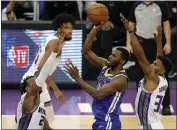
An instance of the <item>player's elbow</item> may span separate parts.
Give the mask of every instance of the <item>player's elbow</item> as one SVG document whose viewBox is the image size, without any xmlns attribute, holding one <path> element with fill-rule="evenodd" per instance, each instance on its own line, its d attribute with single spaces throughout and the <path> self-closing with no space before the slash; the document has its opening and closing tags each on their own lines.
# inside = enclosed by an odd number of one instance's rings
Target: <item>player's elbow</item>
<svg viewBox="0 0 177 130">
<path fill-rule="evenodd" d="M 88 51 L 87 50 L 83 48 L 81 51 L 84 56 L 87 56 L 88 55 Z"/>
<path fill-rule="evenodd" d="M 96 91 L 93 95 L 92 97 L 97 100 L 98 99 L 99 99 L 103 97 L 99 90 L 96 90 Z"/>
</svg>

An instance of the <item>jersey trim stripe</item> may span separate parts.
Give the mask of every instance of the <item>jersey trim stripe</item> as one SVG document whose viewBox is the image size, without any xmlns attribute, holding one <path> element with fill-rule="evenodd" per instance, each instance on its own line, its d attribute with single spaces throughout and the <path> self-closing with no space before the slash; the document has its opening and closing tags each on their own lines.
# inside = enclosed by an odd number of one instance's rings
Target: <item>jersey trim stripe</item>
<svg viewBox="0 0 177 130">
<path fill-rule="evenodd" d="M 110 80 L 112 80 L 117 77 L 119 76 L 123 76 L 127 78 L 128 80 L 128 77 L 123 73 L 121 74 L 116 75 Z"/>
<path fill-rule="evenodd" d="M 111 113 L 114 111 L 119 100 L 121 93 L 117 92 L 116 93 L 116 94 L 109 108 L 105 118 L 105 121 L 107 121 L 107 125 L 106 128 L 107 130 L 111 129 L 112 125 L 110 114 Z"/>
<path fill-rule="evenodd" d="M 18 130 L 27 130 L 30 122 L 33 114 L 31 113 L 23 113 L 21 118 L 20 119 L 19 123 Z"/>
<path fill-rule="evenodd" d="M 141 124 L 142 126 L 143 124 L 143 128 L 148 129 L 149 128 L 148 124 L 149 126 L 148 121 L 148 115 L 149 105 L 151 97 L 151 93 L 147 93 L 143 91 L 141 91 L 140 97 L 138 98 L 140 98 L 138 106 L 138 114 Z"/>
</svg>

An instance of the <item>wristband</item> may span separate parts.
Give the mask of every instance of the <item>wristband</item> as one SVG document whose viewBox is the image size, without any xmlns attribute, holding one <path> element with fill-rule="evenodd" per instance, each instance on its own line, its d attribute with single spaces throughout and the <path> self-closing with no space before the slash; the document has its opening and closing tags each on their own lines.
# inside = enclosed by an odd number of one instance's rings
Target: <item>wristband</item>
<svg viewBox="0 0 177 130">
<path fill-rule="evenodd" d="M 131 33 L 135 30 L 132 29 L 128 32 Z"/>
</svg>

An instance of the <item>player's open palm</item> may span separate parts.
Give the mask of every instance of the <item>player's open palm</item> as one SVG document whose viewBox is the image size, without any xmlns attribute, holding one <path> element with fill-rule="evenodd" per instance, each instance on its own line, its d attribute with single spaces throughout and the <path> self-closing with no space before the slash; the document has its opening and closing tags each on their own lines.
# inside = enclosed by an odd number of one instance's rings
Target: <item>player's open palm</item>
<svg viewBox="0 0 177 130">
<path fill-rule="evenodd" d="M 162 41 L 162 28 L 159 24 L 156 28 L 157 28 L 157 33 L 158 34 L 154 33 L 154 38 L 157 43 Z"/>
<path fill-rule="evenodd" d="M 57 52 L 60 54 L 61 54 L 62 49 L 65 43 L 64 41 L 65 39 L 65 34 L 63 33 L 62 32 L 59 36 L 59 44 Z"/>
<path fill-rule="evenodd" d="M 75 66 L 71 63 L 69 64 L 67 64 L 63 67 L 67 70 L 64 71 L 69 74 L 73 79 L 77 79 L 79 76 L 79 71 L 76 66 Z"/>
<path fill-rule="evenodd" d="M 66 101 L 63 94 L 60 90 L 56 90 L 55 92 L 54 90 L 54 94 L 58 101 L 58 103 L 61 103 L 66 104 Z"/>
<path fill-rule="evenodd" d="M 127 19 L 126 19 L 122 13 L 120 13 L 121 21 L 123 22 L 124 26 L 129 33 L 132 29 L 132 28 L 129 23 Z"/>
</svg>

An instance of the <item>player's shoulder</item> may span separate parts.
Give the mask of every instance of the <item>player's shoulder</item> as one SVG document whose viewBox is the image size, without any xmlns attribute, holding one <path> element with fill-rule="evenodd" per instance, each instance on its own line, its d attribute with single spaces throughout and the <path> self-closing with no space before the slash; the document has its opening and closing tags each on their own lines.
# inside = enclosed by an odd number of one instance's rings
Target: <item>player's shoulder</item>
<svg viewBox="0 0 177 130">
<path fill-rule="evenodd" d="M 112 80 L 121 80 L 122 82 L 126 82 L 124 81 L 128 82 L 128 80 L 129 80 L 125 70 L 123 70 L 115 74 L 112 78 Z"/>
<path fill-rule="evenodd" d="M 127 78 L 128 78 L 126 71 L 124 69 L 122 70 L 121 71 L 116 73 L 114 77 L 123 76 Z"/>
<path fill-rule="evenodd" d="M 48 36 L 47 35 L 46 40 L 50 40 L 48 41 L 53 40 L 59 40 L 59 38 L 55 35 L 53 34 Z"/>
<path fill-rule="evenodd" d="M 59 39 L 56 35 L 50 35 L 47 37 L 46 38 L 44 42 L 44 44 L 45 44 L 49 46 L 54 46 L 58 45 Z"/>
<path fill-rule="evenodd" d="M 159 81 L 159 83 L 163 84 L 161 83 L 165 84 L 168 84 L 167 79 L 166 80 L 165 76 L 162 76 L 158 75 Z"/>
</svg>

